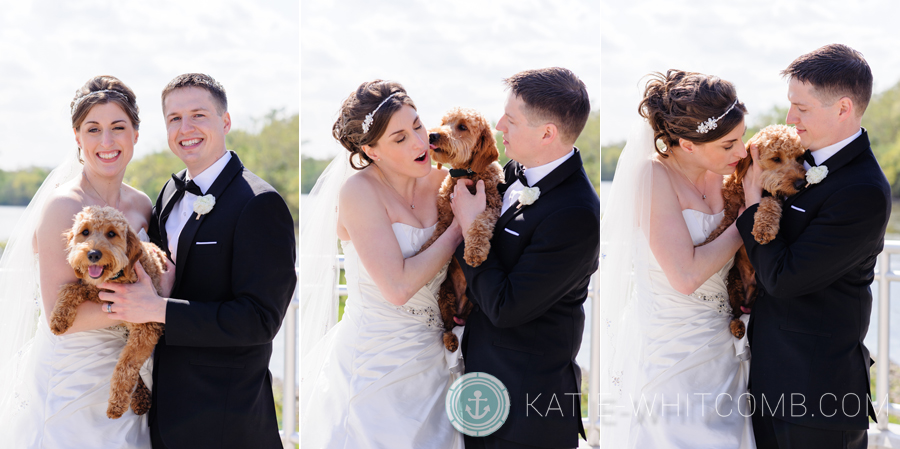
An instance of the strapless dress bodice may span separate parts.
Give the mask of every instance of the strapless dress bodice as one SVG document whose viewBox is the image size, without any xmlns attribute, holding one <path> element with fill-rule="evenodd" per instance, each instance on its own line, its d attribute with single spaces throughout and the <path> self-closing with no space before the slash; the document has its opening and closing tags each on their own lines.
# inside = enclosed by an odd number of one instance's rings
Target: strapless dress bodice
<svg viewBox="0 0 900 449">
<path fill-rule="evenodd" d="M 362 319 L 383 318 L 396 318 L 418 321 L 433 330 L 443 330 L 437 299 L 440 287 L 446 276 L 449 263 L 443 267 L 428 283 L 421 288 L 402 306 L 394 305 L 385 300 L 381 292 L 360 260 L 352 241 L 340 241 L 344 252 L 345 272 L 348 295 L 344 316 L 356 321 Z M 392 223 L 392 229 L 399 245 L 404 259 L 414 256 L 424 243 L 428 241 L 434 232 L 436 224 L 426 228 L 419 228 L 403 223 Z M 376 308 L 380 313 L 370 313 Z"/>
</svg>

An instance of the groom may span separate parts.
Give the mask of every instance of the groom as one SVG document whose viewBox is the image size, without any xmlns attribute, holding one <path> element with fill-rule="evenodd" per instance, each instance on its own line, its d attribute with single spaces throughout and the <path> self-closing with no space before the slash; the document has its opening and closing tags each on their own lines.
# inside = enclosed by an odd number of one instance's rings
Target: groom
<svg viewBox="0 0 900 449">
<path fill-rule="evenodd" d="M 115 292 L 102 299 L 114 302 L 112 309 L 135 322 L 165 322 L 165 333 L 156 347 L 153 372 L 152 405 L 149 418 L 153 448 L 281 448 L 275 412 L 269 365 L 273 340 L 283 320 L 295 286 L 295 242 L 292 218 L 283 199 L 271 186 L 242 166 L 237 154 L 226 150 L 225 137 L 231 125 L 224 88 L 209 75 L 192 73 L 178 76 L 163 89 L 162 100 L 170 149 L 188 167 L 163 186 L 152 213 L 149 233 L 152 241 L 167 251 L 177 268 L 171 298 L 159 298 L 141 269 L 141 282 L 134 284 L 113 284 Z M 210 211 L 198 207 L 203 196 L 216 198 Z"/>
<path fill-rule="evenodd" d="M 581 343 L 585 317 L 583 307 L 590 278 L 599 266 L 600 201 L 584 170 L 580 152 L 573 146 L 590 114 L 589 98 L 584 83 L 568 69 L 550 68 L 520 72 L 505 80 L 509 92 L 503 116 L 495 127 L 502 132 L 507 155 L 512 159 L 505 167 L 505 183 L 499 187 L 503 196 L 502 214 L 496 224 L 487 261 L 474 269 L 463 261 L 464 243 L 457 249 L 456 258 L 460 261 L 468 284 L 467 296 L 475 305 L 465 327 L 462 349 L 467 372 L 485 372 L 498 378 L 509 389 L 510 411 L 506 422 L 495 433 L 483 438 L 466 437 L 466 448 L 531 448 L 535 447 L 572 448 L 578 446 L 578 433 L 584 436 L 580 408 L 581 368 L 574 362 Z M 465 230 L 485 207 L 483 182 L 479 180 L 474 197 L 460 182 L 454 192 L 453 211 Z M 522 193 L 527 188 L 541 189 L 536 199 Z"/>
<path fill-rule="evenodd" d="M 811 183 L 784 202 L 779 234 L 767 245 L 759 245 L 751 234 L 760 188 L 748 189 L 748 208 L 736 221 L 761 288 L 748 326 L 752 355 L 749 387 L 755 402 L 753 425 L 758 448 L 814 447 L 819 448 L 866 448 L 869 416 L 876 417 L 869 398 L 870 353 L 863 343 L 868 328 L 872 304 L 871 286 L 877 255 L 881 252 L 891 207 L 890 187 L 871 150 L 866 131 L 861 128 L 861 119 L 871 96 L 873 79 L 869 66 L 860 53 L 844 45 L 830 44 L 798 58 L 782 73 L 789 78 L 788 97 L 791 103 L 786 122 L 795 125 L 801 140 L 811 153 L 807 165 L 827 168 L 827 176 L 817 183 Z"/>
</svg>

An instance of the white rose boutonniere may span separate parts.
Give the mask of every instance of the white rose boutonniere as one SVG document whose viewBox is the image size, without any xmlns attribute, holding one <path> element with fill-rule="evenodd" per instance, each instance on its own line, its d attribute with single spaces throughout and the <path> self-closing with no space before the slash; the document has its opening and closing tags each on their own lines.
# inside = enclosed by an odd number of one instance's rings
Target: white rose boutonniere
<svg viewBox="0 0 900 449">
<path fill-rule="evenodd" d="M 208 213 L 212 210 L 215 205 L 216 201 L 214 195 L 209 194 L 198 197 L 193 206 L 193 211 L 197 213 L 196 219 L 199 220 L 200 216 Z"/>
<path fill-rule="evenodd" d="M 812 167 L 806 172 L 806 177 L 807 183 L 805 187 L 808 187 L 812 184 L 817 184 L 826 178 L 828 171 L 827 166 L 821 165 L 820 166 Z"/>
<path fill-rule="evenodd" d="M 519 198 L 519 204 L 517 209 L 532 204 L 539 199 L 540 193 L 540 189 L 537 187 L 526 187 L 521 191 Z"/>
</svg>

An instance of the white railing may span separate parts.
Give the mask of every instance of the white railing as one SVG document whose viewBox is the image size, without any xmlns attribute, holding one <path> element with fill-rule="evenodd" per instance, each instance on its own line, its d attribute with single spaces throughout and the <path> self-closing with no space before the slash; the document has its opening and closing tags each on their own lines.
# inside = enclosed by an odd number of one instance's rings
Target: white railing
<svg viewBox="0 0 900 449">
<path fill-rule="evenodd" d="M 297 270 L 298 280 L 291 303 L 285 316 L 283 324 L 285 342 L 284 351 L 284 373 L 282 407 L 282 429 L 280 433 L 282 440 L 285 449 L 293 449 L 299 442 L 299 434 L 297 430 L 298 417 L 295 412 L 297 401 L 296 383 L 298 382 L 296 365 L 298 350 L 296 343 L 297 337 L 299 302 L 299 266 Z"/>
<path fill-rule="evenodd" d="M 878 257 L 878 263 L 876 267 L 875 278 L 878 282 L 878 291 L 873 295 L 877 298 L 878 316 L 878 327 L 876 361 L 876 390 L 875 399 L 887 398 L 887 407 L 874 400 L 873 405 L 877 413 L 877 424 L 870 431 L 870 447 L 897 447 L 896 427 L 889 429 L 888 416 L 900 417 L 900 405 L 889 401 L 890 371 L 889 345 L 890 337 L 890 282 L 900 282 L 900 271 L 891 269 L 890 258 L 892 254 L 900 254 L 900 240 L 886 240 L 883 251 Z M 600 382 L 600 335 L 599 272 L 593 275 L 592 280 L 593 291 L 590 296 L 592 300 L 592 321 L 590 365 L 590 375 L 588 389 L 590 393 L 588 416 L 584 423 L 588 438 L 587 445 L 599 447 L 599 405 L 594 402 L 599 399 L 598 391 Z M 892 440 L 895 444 L 885 444 L 886 440 Z"/>
<path fill-rule="evenodd" d="M 890 283 L 894 281 L 900 281 L 900 272 L 894 271 L 891 266 L 890 259 L 891 254 L 900 254 L 900 241 L 894 240 L 886 240 L 883 251 L 879 256 L 877 268 L 875 275 L 879 283 L 878 300 L 878 311 L 879 315 L 878 328 L 878 345 L 876 367 L 876 399 L 887 398 L 889 407 L 879 406 L 877 400 L 874 404 L 877 414 L 877 430 L 884 431 L 888 430 L 888 415 L 900 416 L 900 405 L 890 402 L 889 394 L 890 370 L 889 348 L 890 332 Z"/>
</svg>

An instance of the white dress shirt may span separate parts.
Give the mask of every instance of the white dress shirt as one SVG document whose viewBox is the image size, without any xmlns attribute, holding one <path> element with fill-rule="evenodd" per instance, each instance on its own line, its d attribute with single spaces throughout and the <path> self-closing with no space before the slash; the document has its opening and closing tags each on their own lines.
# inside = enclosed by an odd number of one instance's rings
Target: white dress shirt
<svg viewBox="0 0 900 449">
<path fill-rule="evenodd" d="M 165 227 L 168 238 L 168 246 L 173 262 L 177 262 L 176 256 L 180 234 L 189 219 L 193 213 L 194 204 L 198 196 L 186 191 L 178 203 L 174 205 L 166 222 Z M 205 195 L 224 168 L 231 159 L 231 153 L 227 150 L 225 154 L 209 167 L 192 179 L 195 183 Z M 186 182 L 191 179 L 186 177 Z"/>
<path fill-rule="evenodd" d="M 530 186 L 533 186 L 565 161 L 574 155 L 574 148 L 569 153 L 551 162 L 537 167 L 529 168 L 524 168 L 524 174 Z M 507 211 L 511 205 L 517 201 L 525 187 L 517 178 L 514 183 L 510 185 L 504 194 L 501 215 Z"/>
<path fill-rule="evenodd" d="M 862 134 L 862 128 L 855 133 L 855 134 L 848 138 L 836 143 L 811 152 L 812 155 L 817 165 L 822 165 L 824 162 Z M 809 164 L 804 161 L 804 167 L 807 171 L 811 168 Z"/>
</svg>

